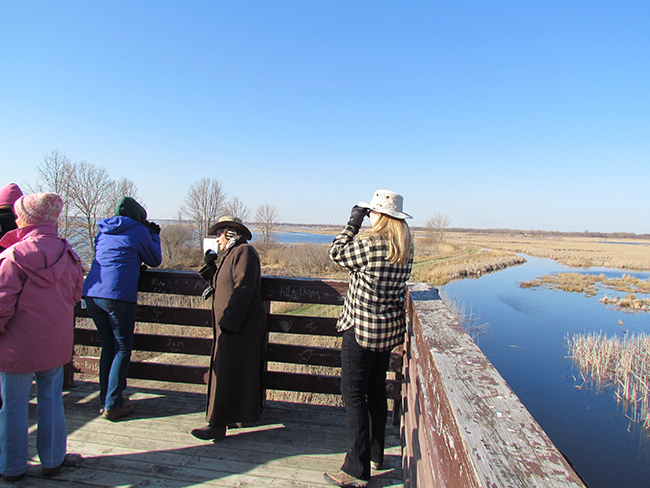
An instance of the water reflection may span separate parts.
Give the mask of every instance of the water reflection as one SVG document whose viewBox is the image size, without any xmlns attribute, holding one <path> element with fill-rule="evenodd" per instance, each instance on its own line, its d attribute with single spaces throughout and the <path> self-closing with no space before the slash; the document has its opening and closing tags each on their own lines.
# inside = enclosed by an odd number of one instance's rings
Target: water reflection
<svg viewBox="0 0 650 488">
<path fill-rule="evenodd" d="M 649 315 L 624 313 L 604 306 L 597 300 L 607 293 L 600 291 L 595 297 L 587 298 L 582 294 L 554 291 L 542 288 L 524 289 L 517 284 L 546 274 L 562 272 L 578 272 L 552 260 L 527 257 L 528 262 L 478 279 L 453 282 L 440 289 L 450 297 L 458 296 L 473 313 L 491 326 L 479 337 L 479 346 L 560 450 L 566 455 L 591 487 L 648 487 L 650 478 L 650 443 L 643 429 L 625 418 L 613 395 L 608 392 L 598 394 L 594 391 L 575 388 L 582 382 L 567 355 L 565 340 L 567 335 L 601 331 L 609 336 L 626 332 L 650 332 Z M 647 280 L 650 274 L 593 267 L 586 272 L 616 277 L 628 274 Z"/>
<path fill-rule="evenodd" d="M 282 231 L 273 233 L 274 241 L 280 243 L 298 243 L 321 244 L 331 244 L 336 236 L 334 235 L 295 231 Z M 253 242 L 258 242 L 262 240 L 261 235 L 253 229 Z"/>
</svg>

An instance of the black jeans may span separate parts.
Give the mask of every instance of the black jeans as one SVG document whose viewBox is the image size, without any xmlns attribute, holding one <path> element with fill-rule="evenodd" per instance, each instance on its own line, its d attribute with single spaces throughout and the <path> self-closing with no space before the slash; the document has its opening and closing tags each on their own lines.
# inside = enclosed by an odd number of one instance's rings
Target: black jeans
<svg viewBox="0 0 650 488">
<path fill-rule="evenodd" d="M 384 455 L 385 429 L 387 414 L 386 373 L 389 363 L 391 351 L 376 352 L 361 347 L 355 339 L 354 328 L 344 331 L 341 352 L 342 369 L 341 374 L 341 387 L 346 413 L 348 450 L 341 470 L 359 479 L 370 480 L 370 461 L 381 463 Z"/>
</svg>

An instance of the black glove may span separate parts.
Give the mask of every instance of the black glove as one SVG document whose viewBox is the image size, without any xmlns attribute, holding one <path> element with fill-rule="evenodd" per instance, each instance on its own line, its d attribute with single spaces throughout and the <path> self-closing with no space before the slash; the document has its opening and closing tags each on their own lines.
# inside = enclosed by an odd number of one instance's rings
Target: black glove
<svg viewBox="0 0 650 488">
<path fill-rule="evenodd" d="M 147 221 L 146 225 L 147 225 L 152 233 L 159 235 L 161 231 L 161 227 L 157 224 L 154 222 Z"/>
<path fill-rule="evenodd" d="M 145 273 L 148 268 L 145 264 L 141 264 L 139 273 L 138 286 L 139 287 L 141 286 L 144 280 Z"/>
<path fill-rule="evenodd" d="M 352 208 L 350 218 L 347 225 L 355 227 L 358 232 L 364 219 L 369 213 L 368 209 L 356 205 Z"/>
<path fill-rule="evenodd" d="M 205 252 L 204 257 L 204 262 L 207 266 L 211 266 L 217 258 L 218 254 L 214 251 L 211 249 L 209 249 Z"/>
</svg>

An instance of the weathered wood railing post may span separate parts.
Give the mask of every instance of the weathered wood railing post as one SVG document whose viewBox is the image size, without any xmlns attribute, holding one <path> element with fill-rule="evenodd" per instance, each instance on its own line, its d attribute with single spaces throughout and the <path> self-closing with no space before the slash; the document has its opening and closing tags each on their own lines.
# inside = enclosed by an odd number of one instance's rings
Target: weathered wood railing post
<svg viewBox="0 0 650 488">
<path fill-rule="evenodd" d="M 411 320 L 405 350 L 402 439 L 404 443 L 403 464 L 406 487 L 577 487 L 584 486 L 580 479 L 493 366 L 468 335 L 440 298 L 434 287 L 427 284 L 410 284 L 408 306 Z"/>
</svg>

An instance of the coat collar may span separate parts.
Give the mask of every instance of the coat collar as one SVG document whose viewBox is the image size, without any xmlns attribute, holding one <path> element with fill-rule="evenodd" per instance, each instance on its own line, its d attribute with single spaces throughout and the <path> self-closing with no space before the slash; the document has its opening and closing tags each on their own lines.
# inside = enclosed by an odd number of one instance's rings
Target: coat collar
<svg viewBox="0 0 650 488">
<path fill-rule="evenodd" d="M 6 248 L 7 248 L 23 240 L 29 236 L 38 234 L 39 235 L 50 235 L 57 236 L 57 229 L 55 223 L 47 222 L 33 224 L 11 230 L 0 239 L 0 246 Z"/>
</svg>

